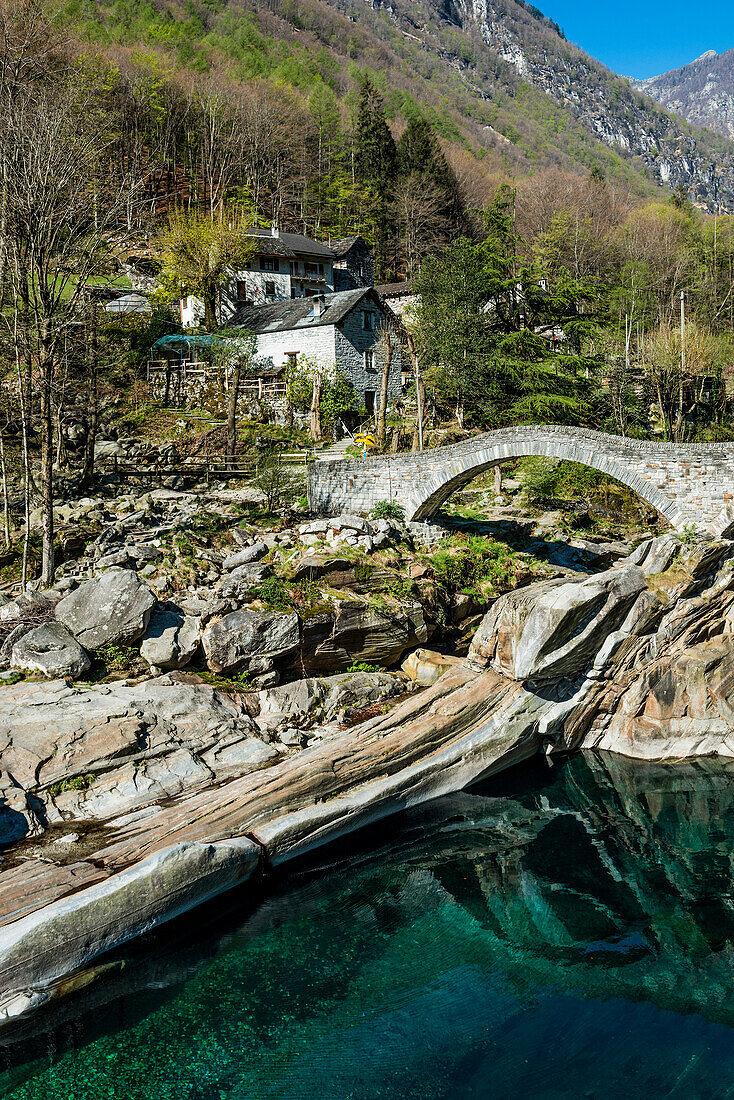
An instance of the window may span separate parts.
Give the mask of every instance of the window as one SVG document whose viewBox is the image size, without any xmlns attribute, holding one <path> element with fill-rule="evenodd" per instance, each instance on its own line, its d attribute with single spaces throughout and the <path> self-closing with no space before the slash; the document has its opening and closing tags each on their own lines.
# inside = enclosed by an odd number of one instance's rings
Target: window
<svg viewBox="0 0 734 1100">
<path fill-rule="evenodd" d="M 364 366 L 367 371 L 374 371 L 374 350 L 366 350 L 364 353 Z"/>
<path fill-rule="evenodd" d="M 293 351 L 291 352 L 286 352 L 285 355 L 286 360 L 286 364 L 289 369 L 295 369 L 297 365 L 298 352 Z"/>
<path fill-rule="evenodd" d="M 370 390 L 365 390 L 365 406 L 368 416 L 373 416 L 375 409 L 375 401 L 376 391 Z"/>
<path fill-rule="evenodd" d="M 265 295 L 275 296 L 275 282 L 271 280 L 265 280 Z"/>
<path fill-rule="evenodd" d="M 371 311 L 363 311 L 363 331 L 373 332 L 375 328 L 375 314 Z"/>
<path fill-rule="evenodd" d="M 320 266 L 313 262 L 305 262 L 305 273 L 307 277 L 316 277 L 318 273 L 318 267 Z"/>
<path fill-rule="evenodd" d="M 248 288 L 246 280 L 237 280 L 237 302 L 244 303 L 248 302 Z"/>
<path fill-rule="evenodd" d="M 261 256 L 259 261 L 260 271 L 265 272 L 274 272 L 278 271 L 278 261 L 276 258 L 272 257 Z"/>
</svg>

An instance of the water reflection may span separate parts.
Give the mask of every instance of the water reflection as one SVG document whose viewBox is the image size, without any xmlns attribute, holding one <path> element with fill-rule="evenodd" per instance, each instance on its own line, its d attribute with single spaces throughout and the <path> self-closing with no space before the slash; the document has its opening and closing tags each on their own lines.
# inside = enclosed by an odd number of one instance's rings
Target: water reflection
<svg viewBox="0 0 734 1100">
<path fill-rule="evenodd" d="M 444 799 L 319 856 L 253 900 L 249 892 L 229 897 L 169 930 L 106 962 L 86 989 L 0 1038 L 0 1093 L 15 1099 L 266 1100 L 409 1098 L 616 1097 L 640 1089 L 649 1097 L 734 1096 L 734 1035 L 732 861 L 734 830 L 734 766 L 709 760 L 673 765 L 641 764 L 610 755 L 583 754 L 562 767 L 528 766 L 471 793 Z"/>
</svg>

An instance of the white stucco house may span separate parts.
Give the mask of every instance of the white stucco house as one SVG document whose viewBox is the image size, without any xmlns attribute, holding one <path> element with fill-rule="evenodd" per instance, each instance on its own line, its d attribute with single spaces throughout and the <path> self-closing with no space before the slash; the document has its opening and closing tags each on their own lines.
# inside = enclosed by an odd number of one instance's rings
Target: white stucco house
<svg viewBox="0 0 734 1100">
<path fill-rule="evenodd" d="M 220 324 L 228 324 L 241 307 L 293 300 L 372 285 L 373 265 L 371 254 L 365 241 L 360 237 L 351 237 L 326 244 L 299 234 L 282 231 L 274 227 L 265 229 L 253 229 L 251 233 L 255 246 L 252 258 L 243 270 L 233 271 L 220 288 L 217 306 L 217 319 Z M 197 327 L 203 322 L 204 308 L 200 298 L 189 296 L 181 301 L 181 322 L 185 328 Z"/>
</svg>

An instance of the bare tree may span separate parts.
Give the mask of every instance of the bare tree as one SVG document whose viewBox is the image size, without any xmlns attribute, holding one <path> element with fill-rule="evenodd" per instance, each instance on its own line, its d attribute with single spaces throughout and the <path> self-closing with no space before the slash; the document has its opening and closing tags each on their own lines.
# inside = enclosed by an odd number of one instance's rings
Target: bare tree
<svg viewBox="0 0 734 1100">
<path fill-rule="evenodd" d="M 446 205 L 446 195 L 442 190 L 419 176 L 411 175 L 397 186 L 394 198 L 394 208 L 401 235 L 404 253 L 406 275 L 410 278 L 416 274 L 423 259 L 446 241 L 451 227 L 451 221 Z"/>
<path fill-rule="evenodd" d="M 6 241 L 11 267 L 13 304 L 24 320 L 12 330 L 19 355 L 36 368 L 40 398 L 41 449 L 42 583 L 50 585 L 54 576 L 53 473 L 54 451 L 53 411 L 56 376 L 62 339 L 79 320 L 79 311 L 89 277 L 106 271 L 112 243 L 121 239 L 131 198 L 139 188 L 139 179 L 122 172 L 112 179 L 102 156 L 112 139 L 70 78 L 64 77 L 41 86 L 22 90 L 11 103 L 0 121 L 0 158 L 4 163 L 8 211 Z"/>
</svg>

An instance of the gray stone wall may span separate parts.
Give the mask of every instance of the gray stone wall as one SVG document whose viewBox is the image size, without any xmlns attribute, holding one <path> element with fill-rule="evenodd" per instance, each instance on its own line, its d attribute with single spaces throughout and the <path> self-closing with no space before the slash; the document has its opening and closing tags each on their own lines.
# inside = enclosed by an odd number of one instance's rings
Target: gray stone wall
<svg viewBox="0 0 734 1100">
<path fill-rule="evenodd" d="M 345 319 L 336 332 L 336 362 L 354 385 L 361 405 L 365 403 L 365 390 L 373 391 L 378 399 L 381 382 L 384 352 L 380 345 L 381 339 L 379 329 L 383 316 L 379 310 L 369 304 L 363 308 L 360 303 Z M 395 338 L 388 392 L 390 402 L 401 393 L 401 368 L 402 362 L 400 344 Z M 365 331 L 363 327 L 363 314 L 366 307 L 375 316 L 375 331 Z M 370 370 L 365 364 L 365 353 L 368 349 L 374 351 L 373 366 Z"/>
<path fill-rule="evenodd" d="M 691 524 L 697 530 L 715 535 L 728 534 L 734 523 L 734 446 L 730 444 L 669 444 L 632 440 L 576 428 L 549 426 L 526 426 L 492 432 L 449 446 L 411 455 L 378 456 L 370 459 L 313 464 L 309 470 L 309 503 L 317 514 L 337 514 L 344 511 L 367 512 L 380 500 L 393 500 L 405 507 L 407 520 L 422 520 L 434 514 L 446 499 L 484 470 L 507 460 L 525 456 L 542 456 L 578 462 L 616 478 L 646 500 L 678 531 Z"/>
</svg>

